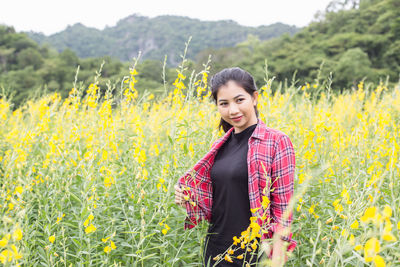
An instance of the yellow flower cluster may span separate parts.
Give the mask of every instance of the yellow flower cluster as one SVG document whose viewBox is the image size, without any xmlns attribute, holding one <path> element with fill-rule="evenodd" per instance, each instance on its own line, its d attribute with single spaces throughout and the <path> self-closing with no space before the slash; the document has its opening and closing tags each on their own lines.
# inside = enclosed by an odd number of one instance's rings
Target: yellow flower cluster
<svg viewBox="0 0 400 267">
<path fill-rule="evenodd" d="M 108 254 L 109 253 L 113 250 L 115 250 L 117 247 L 113 241 L 110 239 L 112 238 L 116 235 L 115 234 L 114 232 L 110 237 L 102 238 L 102 242 L 105 243 L 110 243 L 103 248 L 104 252 Z"/>
<path fill-rule="evenodd" d="M 135 85 L 137 82 L 136 78 L 134 77 L 139 74 L 135 68 L 131 68 L 130 70 L 130 74 L 129 79 L 128 79 L 123 82 L 129 86 L 125 89 L 123 94 L 126 98 L 126 102 L 127 104 L 132 102 L 133 101 L 138 97 L 138 93 L 135 87 Z"/>
<path fill-rule="evenodd" d="M 93 214 L 90 214 L 86 220 L 85 220 L 83 224 L 85 227 L 85 233 L 88 234 L 92 233 L 92 232 L 96 231 L 97 228 L 93 225 L 92 221 L 94 218 Z M 89 224 L 90 222 L 90 226 Z"/>
<path fill-rule="evenodd" d="M 165 220 L 167 219 L 162 220 L 159 224 L 162 228 L 164 225 L 164 227 L 161 231 L 163 235 L 166 235 L 171 228 L 165 223 Z"/>
<path fill-rule="evenodd" d="M 7 234 L 0 239 L 0 248 L 5 248 L 1 251 L 0 256 L 0 262 L 5 265 L 10 262 L 15 261 L 15 264 L 18 265 L 18 260 L 22 258 L 22 254 L 19 251 L 16 245 L 18 243 L 14 243 L 11 241 L 17 242 L 21 240 L 23 236 L 22 229 L 18 226 L 16 226 L 16 227 L 12 234 Z"/>
</svg>

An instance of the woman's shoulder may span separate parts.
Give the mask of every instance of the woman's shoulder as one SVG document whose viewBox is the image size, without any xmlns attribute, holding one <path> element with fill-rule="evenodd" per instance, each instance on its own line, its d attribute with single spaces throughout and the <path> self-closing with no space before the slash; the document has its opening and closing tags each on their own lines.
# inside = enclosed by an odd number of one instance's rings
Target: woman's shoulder
<svg viewBox="0 0 400 267">
<path fill-rule="evenodd" d="M 288 135 L 284 132 L 275 128 L 268 127 L 265 123 L 261 121 L 259 124 L 258 131 L 256 127 L 256 131 L 257 131 L 254 135 L 265 141 L 277 141 L 281 139 L 290 139 Z"/>
</svg>

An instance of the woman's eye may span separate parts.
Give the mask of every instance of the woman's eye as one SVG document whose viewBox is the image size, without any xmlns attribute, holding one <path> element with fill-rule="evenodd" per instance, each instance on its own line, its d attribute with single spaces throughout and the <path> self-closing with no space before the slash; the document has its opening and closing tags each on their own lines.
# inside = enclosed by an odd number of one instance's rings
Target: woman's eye
<svg viewBox="0 0 400 267">
<path fill-rule="evenodd" d="M 240 98 L 242 99 L 238 99 L 239 102 L 246 100 L 244 99 Z"/>
<path fill-rule="evenodd" d="M 224 106 L 228 103 L 222 103 L 219 105 Z"/>
</svg>

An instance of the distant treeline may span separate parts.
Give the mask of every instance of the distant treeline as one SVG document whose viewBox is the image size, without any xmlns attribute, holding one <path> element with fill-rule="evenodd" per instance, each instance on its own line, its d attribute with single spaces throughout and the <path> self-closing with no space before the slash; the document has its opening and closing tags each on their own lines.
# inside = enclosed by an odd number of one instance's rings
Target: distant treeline
<svg viewBox="0 0 400 267">
<path fill-rule="evenodd" d="M 134 14 L 119 21 L 115 26 L 107 27 L 103 30 L 87 27 L 79 23 L 69 27 L 58 33 L 48 36 L 39 33 L 29 32 L 29 36 L 40 44 L 49 44 L 60 52 L 67 48 L 76 52 L 80 58 L 99 57 L 106 55 L 125 61 L 129 61 L 141 51 L 143 59 L 163 60 L 166 55 L 168 66 L 177 66 L 181 60 L 180 56 L 185 46 L 185 42 L 192 37 L 187 55 L 191 60 L 201 51 L 208 48 L 232 47 L 241 42 L 245 41 L 250 34 L 256 36 L 261 40 L 267 40 L 281 35 L 285 33 L 292 35 L 298 31 L 297 27 L 279 23 L 266 26 L 254 27 L 247 27 L 230 20 L 220 21 L 203 21 L 186 17 L 165 15 L 150 18 Z"/>
<path fill-rule="evenodd" d="M 333 73 L 333 90 L 349 89 L 363 79 L 377 83 L 389 76 L 392 83 L 398 82 L 400 70 L 400 2 L 396 0 L 345 0 L 332 2 L 326 11 L 319 15 L 318 21 L 312 23 L 292 36 L 288 34 L 266 41 L 255 35 L 249 35 L 245 41 L 231 47 L 206 49 L 201 51 L 186 64 L 199 72 L 211 54 L 211 75 L 224 67 L 239 66 L 251 72 L 255 77 L 259 86 L 264 85 L 265 69 L 265 61 L 267 61 L 270 77 L 275 76 L 277 81 L 293 80 L 294 74 L 298 85 L 310 82 L 317 78 L 320 66 L 324 63 L 320 73 L 321 78 L 326 79 Z M 123 77 L 129 74 L 129 67 L 133 62 L 124 62 L 105 54 L 101 57 L 87 58 L 79 58 L 75 52 L 69 49 L 59 52 L 48 45 L 39 45 L 23 33 L 16 33 L 12 27 L 0 25 L 0 87 L 13 94 L 13 102 L 17 106 L 44 89 L 48 91 L 58 91 L 64 98 L 73 86 L 77 67 L 81 67 L 77 79 L 87 86 L 92 80 L 104 60 L 100 81 L 103 86 L 108 79 L 114 84 L 118 85 Z M 165 90 L 162 76 L 163 64 L 160 54 L 158 60 L 142 59 L 136 67 L 139 73 L 137 86 L 138 91 L 146 89 L 155 92 Z M 172 68 L 166 66 L 166 79 L 170 84 L 176 77 L 176 71 Z M 176 55 L 182 54 L 186 40 L 179 39 L 179 49 Z M 191 43 L 188 51 L 195 50 Z M 120 22 L 116 27 L 123 27 Z M 89 44 L 96 45 L 96 41 Z"/>
<path fill-rule="evenodd" d="M 75 52 L 67 48 L 63 52 L 59 53 L 54 49 L 46 45 L 40 46 L 23 33 L 16 33 L 13 27 L 4 26 L 0 25 L 0 89 L 10 95 L 15 106 L 19 106 L 23 102 L 28 99 L 43 93 L 56 91 L 60 93 L 62 97 L 66 97 L 73 86 L 79 65 L 79 70 L 77 78 L 78 86 L 80 82 L 86 86 L 93 81 L 97 71 L 101 70 L 101 75 L 99 79 L 100 84 L 105 87 L 106 82 L 110 80 L 112 84 L 119 84 L 124 76 L 129 75 L 129 69 L 133 62 L 124 62 L 107 56 L 95 58 L 89 58 L 83 59 L 78 57 Z M 163 80 L 162 76 L 163 68 L 163 62 L 152 60 L 145 60 L 140 62 L 137 66 L 139 73 L 137 87 L 139 91 L 142 89 L 163 90 Z M 172 68 L 166 68 L 166 81 L 170 82 L 175 79 L 176 73 Z"/>
<path fill-rule="evenodd" d="M 365 78 L 369 81 L 378 82 L 380 78 L 384 80 L 390 75 L 390 81 L 395 82 L 399 81 L 400 67 L 400 1 L 396 0 L 344 0 L 342 1 L 332 1 L 325 12 L 320 14 L 319 22 L 314 22 L 291 37 L 286 35 L 267 41 L 260 41 L 256 38 L 251 38 L 246 42 L 231 48 L 213 49 L 202 51 L 196 62 L 204 62 L 210 53 L 214 56 L 211 65 L 214 71 L 230 66 L 240 66 L 256 75 L 257 79 L 262 82 L 264 75 L 264 61 L 267 60 L 269 72 L 280 81 L 287 79 L 291 80 L 295 72 L 300 83 L 316 79 L 320 65 L 324 62 L 321 73 L 321 77 L 328 77 L 330 72 L 333 72 L 333 87 L 337 89 L 349 88 Z"/>
</svg>

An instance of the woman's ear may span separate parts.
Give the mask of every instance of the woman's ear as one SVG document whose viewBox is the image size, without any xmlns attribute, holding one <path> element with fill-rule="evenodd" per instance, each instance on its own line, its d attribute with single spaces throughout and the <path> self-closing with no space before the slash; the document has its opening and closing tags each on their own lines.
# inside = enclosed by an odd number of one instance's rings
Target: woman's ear
<svg viewBox="0 0 400 267">
<path fill-rule="evenodd" d="M 254 91 L 252 96 L 253 100 L 253 105 L 256 106 L 257 104 L 259 94 L 258 91 Z"/>
</svg>

